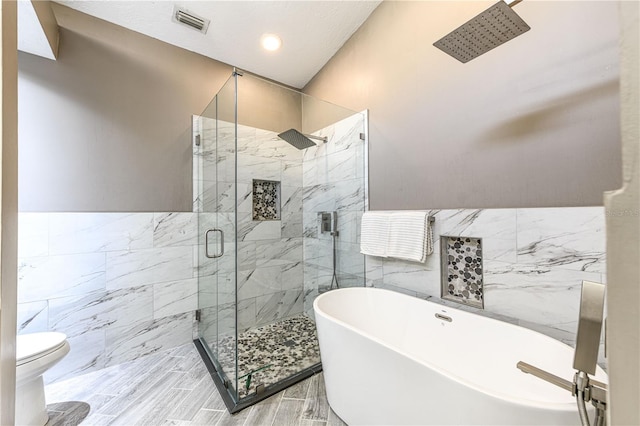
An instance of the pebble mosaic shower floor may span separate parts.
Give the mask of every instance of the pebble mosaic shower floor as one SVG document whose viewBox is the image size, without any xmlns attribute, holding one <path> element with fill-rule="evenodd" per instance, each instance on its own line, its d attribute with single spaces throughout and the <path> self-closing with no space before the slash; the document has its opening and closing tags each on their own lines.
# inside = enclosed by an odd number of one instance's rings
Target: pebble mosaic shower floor
<svg viewBox="0 0 640 426">
<path fill-rule="evenodd" d="M 320 362 L 320 353 L 317 338 L 315 323 L 309 318 L 305 316 L 298 316 L 282 320 L 276 323 L 245 331 L 238 336 L 238 388 L 239 398 L 243 398 L 255 393 L 256 387 L 262 385 L 266 386 L 274 384 Z M 235 354 L 233 336 L 222 337 L 219 343 L 218 360 L 231 382 L 235 382 L 234 358 Z"/>
</svg>

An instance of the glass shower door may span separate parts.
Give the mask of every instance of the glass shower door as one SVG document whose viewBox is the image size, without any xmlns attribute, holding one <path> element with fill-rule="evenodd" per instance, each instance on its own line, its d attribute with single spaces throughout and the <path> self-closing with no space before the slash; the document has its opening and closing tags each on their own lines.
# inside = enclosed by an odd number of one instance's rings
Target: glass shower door
<svg viewBox="0 0 640 426">
<path fill-rule="evenodd" d="M 222 381 L 232 397 L 237 398 L 237 374 L 236 257 L 236 126 L 235 122 L 236 98 L 236 76 L 232 76 L 223 87 L 198 119 L 199 149 L 194 174 L 197 185 L 196 209 L 198 217 L 198 287 L 200 318 L 198 325 L 198 336 Z"/>
</svg>

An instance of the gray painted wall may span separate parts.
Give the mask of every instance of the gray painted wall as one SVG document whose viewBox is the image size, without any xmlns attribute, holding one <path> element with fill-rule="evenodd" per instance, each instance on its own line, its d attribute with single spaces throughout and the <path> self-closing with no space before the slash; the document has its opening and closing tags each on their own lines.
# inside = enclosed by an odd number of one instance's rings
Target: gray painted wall
<svg viewBox="0 0 640 426">
<path fill-rule="evenodd" d="M 372 209 L 488 208 L 602 205 L 602 191 L 619 187 L 621 182 L 621 155 L 619 121 L 618 16 L 616 2 L 523 2 L 513 8 L 532 28 L 529 32 L 466 64 L 462 64 L 430 45 L 489 6 L 492 2 L 415 2 L 391 1 L 382 3 L 356 33 L 305 88 L 304 92 L 354 110 L 370 109 L 370 203 Z"/>
<path fill-rule="evenodd" d="M 229 66 L 54 4 L 54 10 L 60 26 L 60 45 L 58 61 L 52 61 L 20 52 L 19 59 L 20 211 L 191 211 L 191 114 L 200 114 L 231 73 Z"/>
<path fill-rule="evenodd" d="M 54 3 L 54 11 L 60 26 L 60 52 L 57 62 L 22 53 L 19 58 L 20 132 L 20 210 L 36 212 L 134 212 L 191 211 L 192 181 L 191 114 L 214 116 L 233 122 L 235 95 L 233 82 L 225 84 L 231 76 L 232 67 L 203 56 L 184 50 Z M 301 125 L 301 93 L 256 79 L 241 77 L 238 82 L 238 117 L 241 124 L 280 132 Z M 224 85 L 224 92 L 217 106 L 207 105 Z"/>
<path fill-rule="evenodd" d="M 431 46 L 432 42 L 487 6 L 479 2 L 457 3 L 455 9 L 447 2 L 384 2 L 304 90 L 311 95 L 357 111 L 370 109 L 370 184 L 372 209 L 476 208 L 602 205 L 602 191 L 620 186 L 621 168 L 618 92 L 618 17 L 615 3 L 591 2 L 586 6 L 572 2 L 524 2 L 515 8 L 533 30 L 464 66 Z M 21 53 L 19 62 L 20 118 L 20 210 L 25 211 L 189 211 L 191 206 L 190 114 L 200 114 L 230 74 L 231 67 L 54 4 L 54 10 L 61 27 L 59 60 L 55 62 Z M 274 126 L 270 130 L 280 131 L 300 116 L 258 101 L 270 94 L 241 95 L 240 117 L 259 117 L 262 123 L 242 123 L 267 128 L 264 117 L 250 113 L 254 107 L 273 112 Z M 299 105 L 295 98 L 283 93 L 281 105 Z"/>
</svg>

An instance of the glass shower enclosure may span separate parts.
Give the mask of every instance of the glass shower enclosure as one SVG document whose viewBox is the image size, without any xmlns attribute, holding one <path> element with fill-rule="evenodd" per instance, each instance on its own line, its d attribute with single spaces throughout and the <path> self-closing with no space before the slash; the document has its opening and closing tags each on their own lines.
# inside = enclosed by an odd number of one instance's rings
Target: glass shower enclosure
<svg viewBox="0 0 640 426">
<path fill-rule="evenodd" d="M 366 115 L 334 105 L 246 73 L 235 71 L 202 114 L 193 117 L 193 199 L 198 218 L 199 242 L 197 253 L 198 309 L 195 342 L 230 412 L 234 413 L 320 371 L 321 366 L 312 307 L 316 295 L 333 288 L 365 285 L 365 258 L 359 252 L 359 230 L 361 218 L 367 204 L 367 170 Z"/>
</svg>

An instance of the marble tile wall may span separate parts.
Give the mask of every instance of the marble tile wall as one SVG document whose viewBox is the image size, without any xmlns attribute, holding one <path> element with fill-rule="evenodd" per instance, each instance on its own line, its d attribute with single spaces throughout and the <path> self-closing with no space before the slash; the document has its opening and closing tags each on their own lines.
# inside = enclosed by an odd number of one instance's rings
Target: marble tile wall
<svg viewBox="0 0 640 426">
<path fill-rule="evenodd" d="M 428 212 L 436 218 L 434 229 L 434 253 L 424 264 L 367 256 L 367 285 L 387 288 L 446 304 L 451 302 L 440 299 L 440 235 L 483 238 L 484 310 L 458 304 L 451 306 L 502 319 L 537 330 L 570 344 L 574 343 L 579 309 L 581 282 L 585 280 L 606 282 L 605 237 L 605 220 L 603 207 L 573 207 L 566 208 L 489 209 L 481 210 L 432 210 Z"/>
<path fill-rule="evenodd" d="M 44 376 L 47 381 L 52 382 L 134 359 L 150 353 L 182 345 L 192 340 L 193 313 L 197 308 L 197 219 L 195 213 L 19 213 L 18 325 L 19 334 L 44 331 L 59 331 L 67 334 L 72 350 L 67 356 Z"/>
</svg>

